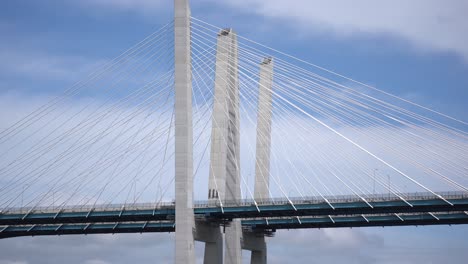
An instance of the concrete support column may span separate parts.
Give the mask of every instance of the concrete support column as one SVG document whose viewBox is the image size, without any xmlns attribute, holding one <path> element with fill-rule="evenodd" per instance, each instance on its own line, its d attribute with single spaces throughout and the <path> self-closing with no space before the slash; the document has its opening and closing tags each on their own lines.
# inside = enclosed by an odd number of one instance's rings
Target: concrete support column
<svg viewBox="0 0 468 264">
<path fill-rule="evenodd" d="M 212 231 L 216 237 L 216 240 L 213 242 L 205 242 L 204 261 L 205 264 L 208 264 L 223 263 L 223 236 L 221 230 L 220 232 L 220 227 L 217 227 L 216 229 Z"/>
<path fill-rule="evenodd" d="M 237 219 L 233 219 L 229 226 L 226 227 L 225 236 L 225 253 L 224 264 L 240 264 L 242 260 L 242 233 L 241 220 Z"/>
<path fill-rule="evenodd" d="M 243 249 L 250 250 L 251 252 L 251 263 L 258 264 L 266 264 L 267 260 L 267 251 L 265 239 L 264 235 L 261 233 L 255 233 L 247 231 L 244 231 L 243 236 Z"/>
<path fill-rule="evenodd" d="M 196 221 L 196 233 L 195 240 L 205 242 L 204 263 L 208 264 L 223 263 L 223 236 L 218 224 L 201 221 Z"/>
<path fill-rule="evenodd" d="M 175 219 L 176 230 L 175 233 L 175 264 L 190 264 L 195 263 L 194 242 L 194 229 L 195 227 L 193 209 L 193 154 L 192 135 L 193 131 L 192 124 L 192 77 L 191 73 L 190 22 L 190 9 L 188 0 L 174 0 L 175 66 L 175 175 L 175 208 L 176 212 Z"/>
<path fill-rule="evenodd" d="M 255 199 L 258 201 L 269 198 L 269 186 L 270 164 L 271 134 L 272 110 L 272 92 L 273 70 L 273 62 L 272 58 L 265 58 L 260 67 L 259 94 L 258 104 L 257 123 L 256 154 L 255 183 L 254 194 Z"/>
<path fill-rule="evenodd" d="M 265 238 L 263 236 L 263 240 L 260 242 L 258 243 L 261 245 L 257 245 L 261 248 L 258 250 L 253 250 L 251 253 L 251 264 L 266 264 L 267 262 L 267 250 Z"/>
</svg>

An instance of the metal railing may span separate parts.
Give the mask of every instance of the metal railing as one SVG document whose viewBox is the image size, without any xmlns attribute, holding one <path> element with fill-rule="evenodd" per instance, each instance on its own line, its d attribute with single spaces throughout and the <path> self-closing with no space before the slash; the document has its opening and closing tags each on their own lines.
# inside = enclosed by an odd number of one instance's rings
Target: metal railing
<svg viewBox="0 0 468 264">
<path fill-rule="evenodd" d="M 148 203 L 124 204 L 110 204 L 91 206 L 93 205 L 81 205 L 58 207 L 49 206 L 47 207 L 33 207 L 13 208 L 7 211 L 0 213 L 17 214 L 22 214 L 34 212 L 37 213 L 77 212 L 102 211 L 116 211 L 120 210 L 124 211 L 135 210 L 151 210 L 174 209 L 175 203 L 173 200 L 172 202 Z M 341 195 L 337 196 L 318 196 L 302 197 L 280 198 L 271 198 L 262 200 L 244 199 L 223 202 L 222 207 L 232 207 L 274 205 L 295 204 L 293 205 L 305 204 L 342 203 L 363 202 L 363 199 L 357 195 Z M 369 202 L 402 201 L 400 197 L 404 198 L 407 202 L 418 200 L 436 200 L 440 198 L 429 192 L 417 192 L 415 193 L 401 193 L 399 196 L 386 194 L 364 195 L 361 196 Z M 468 199 L 468 192 L 440 192 L 437 193 L 446 199 Z M 220 208 L 222 204 L 218 201 L 194 201 L 194 208 Z"/>
</svg>

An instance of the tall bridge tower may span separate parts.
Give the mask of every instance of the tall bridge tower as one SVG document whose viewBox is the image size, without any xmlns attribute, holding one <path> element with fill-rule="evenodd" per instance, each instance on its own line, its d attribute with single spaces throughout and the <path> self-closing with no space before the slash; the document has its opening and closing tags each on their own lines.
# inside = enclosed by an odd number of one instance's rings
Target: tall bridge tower
<svg viewBox="0 0 468 264">
<path fill-rule="evenodd" d="M 176 213 L 175 220 L 176 231 L 175 246 L 175 264 L 191 264 L 195 262 L 194 241 L 194 231 L 195 226 L 194 222 L 193 205 L 193 147 L 192 106 L 192 86 L 190 28 L 190 8 L 188 0 L 174 0 L 174 32 L 175 74 L 174 78 L 175 94 L 175 209 Z"/>
<path fill-rule="evenodd" d="M 223 29 L 218 33 L 217 40 L 213 114 L 212 127 L 212 134 L 210 164 L 209 187 L 208 199 L 218 202 L 222 205 L 226 201 L 236 201 L 241 198 L 240 191 L 240 169 L 239 98 L 237 46 L 237 38 L 235 32 L 231 29 Z M 241 259 L 241 228 L 240 221 L 234 220 L 225 229 L 225 263 L 240 263 Z M 205 261 L 215 255 L 219 258 L 222 254 L 222 236 L 218 236 L 218 241 L 214 244 L 207 243 L 205 249 Z M 216 254 L 212 250 L 219 250 Z"/>
<path fill-rule="evenodd" d="M 265 58 L 260 67 L 259 94 L 258 100 L 257 121 L 256 154 L 255 181 L 254 197 L 256 201 L 261 201 L 270 198 L 269 189 L 271 138 L 272 108 L 272 92 L 273 70 L 273 58 Z M 265 237 L 261 235 L 254 243 L 257 248 L 252 249 L 251 258 L 251 264 L 266 264 L 267 260 L 267 249 Z"/>
<path fill-rule="evenodd" d="M 175 0 L 174 22 L 175 46 L 175 167 L 176 219 L 175 223 L 176 231 L 176 263 L 194 263 L 195 259 L 194 248 L 194 240 L 205 242 L 204 263 L 223 263 L 223 245 L 224 247 L 224 264 L 236 264 L 241 263 L 242 248 L 252 250 L 252 263 L 266 263 L 266 245 L 264 237 L 255 237 L 248 233 L 243 237 L 240 219 L 233 219 L 224 229 L 224 244 L 222 231 L 220 225 L 195 222 L 193 211 L 193 200 L 192 91 L 191 46 L 190 11 L 189 0 Z M 211 150 L 209 177 L 208 199 L 221 205 L 226 202 L 230 203 L 240 200 L 241 196 L 240 185 L 240 135 L 238 57 L 237 34 L 231 29 L 223 29 L 218 34 L 217 39 Z M 255 199 L 268 199 L 271 114 L 272 58 L 267 58 L 261 65 L 260 76 L 257 142 L 257 152 L 255 190 Z"/>
</svg>

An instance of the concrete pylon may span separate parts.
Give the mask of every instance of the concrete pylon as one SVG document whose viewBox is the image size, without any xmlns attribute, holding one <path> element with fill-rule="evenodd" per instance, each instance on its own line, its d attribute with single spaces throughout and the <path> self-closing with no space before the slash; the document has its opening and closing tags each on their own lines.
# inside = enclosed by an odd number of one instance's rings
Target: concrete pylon
<svg viewBox="0 0 468 264">
<path fill-rule="evenodd" d="M 228 79 L 229 87 L 227 95 L 228 101 L 227 148 L 225 194 L 225 203 L 232 203 L 241 199 L 240 182 L 240 134 L 239 101 L 238 64 L 238 54 L 237 35 L 231 29 L 228 33 L 231 41 L 230 56 L 228 67 Z M 241 223 L 239 219 L 234 219 L 225 229 L 225 249 L 224 264 L 240 264 L 242 260 L 242 234 Z M 226 34 L 226 31 L 222 31 L 221 34 Z"/>
<path fill-rule="evenodd" d="M 194 230 L 195 226 L 193 208 L 193 154 L 192 135 L 193 131 L 192 122 L 192 86 L 190 32 L 190 9 L 188 0 L 174 0 L 175 68 L 175 159 L 175 229 L 175 264 L 190 264 L 195 263 L 194 240 Z"/>
<path fill-rule="evenodd" d="M 231 81 L 230 75 L 235 67 L 232 60 L 233 36 L 230 29 L 225 29 L 218 33 L 215 70 L 214 95 L 212 122 L 211 147 L 209 183 L 209 188 L 208 199 L 211 201 L 224 202 L 225 198 L 226 177 L 227 173 L 228 156 L 232 156 L 233 153 L 229 151 L 230 115 L 232 105 L 230 95 L 234 85 Z"/>
<path fill-rule="evenodd" d="M 239 165 L 240 159 L 239 155 L 240 151 L 239 144 L 239 89 L 238 85 L 237 40 L 235 32 L 229 28 L 219 31 L 217 43 L 214 97 L 211 145 L 211 158 L 208 196 L 209 200 L 220 204 L 240 199 L 240 192 Z M 226 240 L 225 263 L 240 263 L 241 259 L 241 229 L 240 222 L 236 221 L 226 227 Z M 222 263 L 222 238 L 214 243 L 205 243 L 205 263 Z M 219 226 L 214 232 L 221 232 Z"/>
<path fill-rule="evenodd" d="M 256 164 L 254 197 L 258 201 L 262 201 L 269 198 L 269 186 L 270 164 L 271 138 L 272 108 L 272 93 L 273 71 L 273 62 L 272 58 L 265 58 L 260 67 L 259 94 L 258 104 L 257 125 L 256 152 Z M 256 249 L 251 251 L 251 264 L 267 264 L 267 248 L 265 238 L 263 235 L 255 240 Z"/>
<path fill-rule="evenodd" d="M 230 148 L 229 135 L 231 127 L 230 114 L 232 105 L 230 95 L 234 89 L 230 79 L 233 69 L 237 65 L 233 65 L 233 35 L 230 29 L 226 29 L 219 32 L 217 42 L 216 60 L 213 109 L 212 120 L 211 147 L 208 195 L 208 199 L 221 205 L 225 200 L 226 178 L 228 171 L 228 163 L 232 158 L 233 153 L 229 150 Z M 215 242 L 205 242 L 204 264 L 223 263 L 223 244 L 222 235 L 220 227 L 215 227 L 212 232 L 219 233 L 218 238 Z"/>
<path fill-rule="evenodd" d="M 271 138 L 272 108 L 272 93 L 273 71 L 273 62 L 272 58 L 265 58 L 263 62 L 260 65 L 259 95 L 258 99 L 257 126 L 256 149 L 255 185 L 254 190 L 254 200 L 261 201 L 269 198 L 269 186 L 270 164 Z"/>
</svg>

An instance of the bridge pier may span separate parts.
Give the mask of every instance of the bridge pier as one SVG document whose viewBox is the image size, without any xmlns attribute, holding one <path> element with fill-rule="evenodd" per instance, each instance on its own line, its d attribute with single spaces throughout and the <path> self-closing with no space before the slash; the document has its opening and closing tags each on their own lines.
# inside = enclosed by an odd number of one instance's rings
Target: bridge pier
<svg viewBox="0 0 468 264">
<path fill-rule="evenodd" d="M 265 239 L 264 234 L 258 234 L 251 232 L 245 231 L 243 235 L 243 249 L 250 250 L 251 252 L 251 264 L 266 264 L 267 262 L 267 248 Z"/>
<path fill-rule="evenodd" d="M 261 246 L 263 247 L 259 250 L 257 250 L 251 251 L 251 264 L 266 264 L 267 262 L 267 251 L 266 242 L 264 238 L 262 243 L 261 241 Z"/>
<path fill-rule="evenodd" d="M 212 223 L 201 221 L 196 221 L 196 229 L 195 240 L 200 241 L 205 243 L 204 262 L 205 264 L 218 263 L 223 263 L 223 235 L 220 230 L 220 226 L 216 223 Z"/>
<path fill-rule="evenodd" d="M 221 232 L 219 231 L 219 227 L 217 227 L 217 229 L 212 232 L 217 235 L 215 241 L 211 242 L 205 242 L 204 262 L 205 264 L 218 263 L 223 263 L 223 236 Z"/>
<path fill-rule="evenodd" d="M 193 208 L 193 152 L 192 135 L 193 131 L 192 124 L 192 89 L 190 33 L 190 9 L 188 0 L 174 0 L 174 41 L 175 45 L 174 50 L 175 54 L 174 58 L 175 68 L 174 84 L 175 88 L 175 213 L 175 264 L 190 264 L 195 263 L 194 240 L 194 232 L 195 226 Z"/>
</svg>

